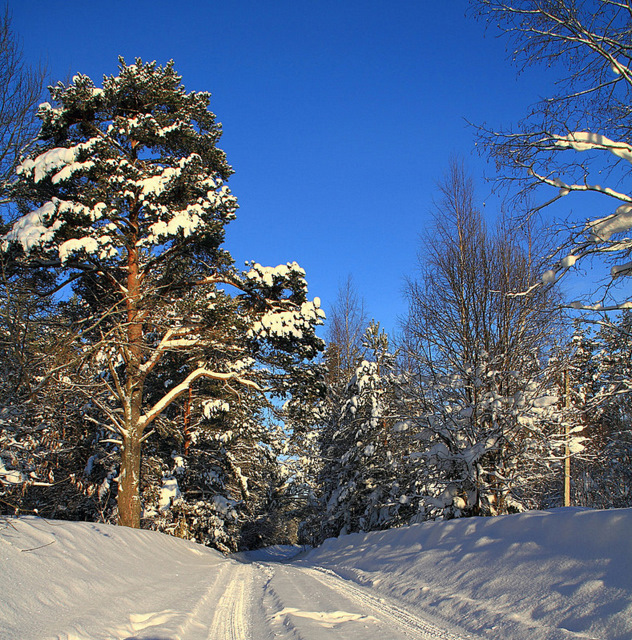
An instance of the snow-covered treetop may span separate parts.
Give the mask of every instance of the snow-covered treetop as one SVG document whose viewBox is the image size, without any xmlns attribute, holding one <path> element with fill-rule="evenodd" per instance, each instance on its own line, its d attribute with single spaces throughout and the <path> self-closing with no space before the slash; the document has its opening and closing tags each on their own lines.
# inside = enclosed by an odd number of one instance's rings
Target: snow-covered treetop
<svg viewBox="0 0 632 640">
<path fill-rule="evenodd" d="M 252 339 L 263 339 L 277 345 L 288 341 L 301 343 L 306 337 L 308 349 L 303 355 L 310 358 L 314 356 L 312 339 L 314 326 L 322 325 L 326 314 L 320 307 L 320 300 L 317 296 L 312 302 L 307 299 L 307 283 L 304 271 L 295 261 L 273 267 L 265 267 L 258 263 L 252 262 L 248 271 L 243 274 L 242 281 L 244 290 L 250 292 L 255 291 L 265 305 L 267 310 L 254 322 L 248 332 L 248 337 Z M 274 301 L 284 297 L 291 305 L 278 305 Z M 322 349 L 322 342 L 318 339 L 318 346 Z"/>
<path fill-rule="evenodd" d="M 34 149 L 19 165 L 13 192 L 24 213 L 0 240 L 0 249 L 34 266 L 60 267 L 59 273 L 77 282 L 75 290 L 95 285 L 81 274 L 102 278 L 107 284 L 102 291 L 115 291 L 105 314 L 127 307 L 128 318 L 146 318 L 150 306 L 169 299 L 168 311 L 160 318 L 171 327 L 159 337 L 146 336 L 148 352 L 141 358 L 143 375 L 152 370 L 164 350 L 216 349 L 218 340 L 204 335 L 226 314 L 239 325 L 240 350 L 232 346 L 231 356 L 212 368 L 221 377 L 238 375 L 228 368 L 232 359 L 240 360 L 251 350 L 286 354 L 275 359 L 275 366 L 290 367 L 314 356 L 323 346 L 313 329 L 324 321 L 319 299 L 308 301 L 305 271 L 295 262 L 268 268 L 252 261 L 241 274 L 235 269 L 230 254 L 223 248 L 224 226 L 234 218 L 238 203 L 224 183 L 232 172 L 224 153 L 216 146 L 222 131 L 209 107 L 210 93 L 186 92 L 171 61 L 164 67 L 138 60 L 130 66 L 121 58 L 118 76 L 105 77 L 100 89 L 86 75 L 76 75 L 67 87 L 62 82 L 51 88 L 51 101 L 41 105 L 38 114 L 43 124 Z M 235 287 L 239 294 L 214 298 L 217 285 Z M 174 303 L 186 296 L 181 308 Z M 225 326 L 223 336 L 232 335 Z"/>
<path fill-rule="evenodd" d="M 268 295 L 272 295 L 281 293 L 285 290 L 291 290 L 298 296 L 297 301 L 303 301 L 307 293 L 307 282 L 305 278 L 305 271 L 295 262 L 279 265 L 275 267 L 267 267 L 255 262 L 249 264 L 250 268 L 245 274 L 245 281 L 248 285 L 262 290 Z M 318 299 L 315 299 L 316 305 L 320 306 Z"/>
<path fill-rule="evenodd" d="M 52 103 L 41 104 L 38 113 L 43 125 L 35 150 L 20 163 L 14 196 L 28 209 L 3 239 L 3 251 L 15 245 L 25 253 L 59 260 L 63 265 L 74 260 L 96 262 L 115 260 L 133 244 L 145 257 L 175 244 L 182 244 L 195 234 L 197 246 L 216 249 L 223 239 L 223 225 L 233 219 L 237 204 L 224 182 L 232 172 L 223 152 L 215 146 L 221 135 L 221 129 L 209 107 L 209 93 L 186 92 L 170 61 L 163 69 L 154 62 L 128 65 L 121 58 L 119 76 L 104 77 L 102 88 L 97 88 L 88 76 L 76 75 L 67 87 L 60 83 L 51 89 Z"/>
</svg>

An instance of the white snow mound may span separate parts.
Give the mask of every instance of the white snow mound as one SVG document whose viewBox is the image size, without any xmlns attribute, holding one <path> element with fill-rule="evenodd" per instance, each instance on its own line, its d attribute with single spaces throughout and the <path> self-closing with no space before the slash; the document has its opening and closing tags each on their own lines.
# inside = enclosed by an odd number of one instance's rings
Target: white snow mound
<svg viewBox="0 0 632 640">
<path fill-rule="evenodd" d="M 115 638 L 152 637 L 139 632 L 159 626 L 161 638 L 180 637 L 183 627 L 190 624 L 191 599 L 204 593 L 221 565 L 232 562 L 210 548 L 159 533 L 95 523 L 50 521 L 32 517 L 0 518 L 0 640 L 72 639 L 109 640 Z"/>
<path fill-rule="evenodd" d="M 384 595 L 429 612 L 483 637 L 517 640 L 631 640 L 632 630 L 632 508 L 602 511 L 574 508 L 565 508 L 489 518 L 464 518 L 459 520 L 428 522 L 388 531 L 349 535 L 329 540 L 306 555 L 302 561 L 331 569 L 343 577 L 373 588 Z"/>
</svg>

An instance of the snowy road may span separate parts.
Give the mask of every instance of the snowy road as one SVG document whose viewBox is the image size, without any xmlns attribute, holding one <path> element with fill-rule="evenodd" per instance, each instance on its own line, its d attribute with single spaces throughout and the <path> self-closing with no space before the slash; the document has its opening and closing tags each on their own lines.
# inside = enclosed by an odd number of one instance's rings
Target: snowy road
<svg viewBox="0 0 632 640">
<path fill-rule="evenodd" d="M 219 565 L 202 596 L 190 609 L 132 613 L 129 617 L 130 622 L 112 630 L 114 637 L 129 640 L 264 640 L 270 639 L 313 640 L 463 640 L 473 637 L 443 630 L 400 605 L 386 600 L 366 589 L 343 579 L 327 569 L 268 562 L 239 562 L 232 560 Z M 71 633 L 60 637 L 76 640 L 81 637 Z"/>
<path fill-rule="evenodd" d="M 385 640 L 415 639 L 424 640 L 463 640 L 472 636 L 455 634 L 441 629 L 410 611 L 338 576 L 326 569 L 271 562 L 238 562 L 233 560 L 221 564 L 203 596 L 190 611 L 177 611 L 131 614 L 129 627 L 116 630 L 120 637 L 130 640 L 164 638 L 165 628 L 171 628 L 174 639 L 189 640 L 264 640 L 268 639 L 317 640 L 330 639 Z M 181 624 L 172 624 L 180 617 Z"/>
<path fill-rule="evenodd" d="M 302 560 L 287 561 L 300 547 L 279 547 L 246 553 L 227 558 L 207 548 L 156 533 L 89 523 L 65 523 L 26 518 L 0 521 L 0 613 L 0 640 L 353 640 L 462 640 L 473 637 L 442 629 L 411 610 L 411 605 L 392 601 L 328 569 Z"/>
<path fill-rule="evenodd" d="M 390 602 L 367 589 L 343 579 L 330 570 L 314 567 L 302 567 L 297 565 L 257 562 L 247 566 L 256 573 L 258 580 L 264 574 L 265 580 L 258 598 L 261 616 L 256 618 L 262 624 L 253 626 L 254 638 L 292 638 L 297 640 L 346 639 L 378 639 L 461 640 L 469 636 L 460 636 L 441 629 L 398 604 Z"/>
</svg>

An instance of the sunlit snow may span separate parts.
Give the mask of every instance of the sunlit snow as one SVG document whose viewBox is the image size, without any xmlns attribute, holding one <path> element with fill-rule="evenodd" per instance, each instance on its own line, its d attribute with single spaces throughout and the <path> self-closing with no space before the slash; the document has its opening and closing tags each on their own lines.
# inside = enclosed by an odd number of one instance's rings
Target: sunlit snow
<svg viewBox="0 0 632 640">
<path fill-rule="evenodd" d="M 171 640 L 278 638 L 397 640 L 406 638 L 452 640 L 489 638 L 504 640 L 628 640 L 632 635 L 632 550 L 632 510 L 558 509 L 514 515 L 429 522 L 387 531 L 349 535 L 326 541 L 320 548 L 297 555 L 301 547 L 275 547 L 224 558 L 219 552 L 158 533 L 84 522 L 49 521 L 32 517 L 0 519 L 0 640 L 88 639 L 93 640 L 167 638 Z M 216 506 L 231 510 L 230 503 Z"/>
</svg>

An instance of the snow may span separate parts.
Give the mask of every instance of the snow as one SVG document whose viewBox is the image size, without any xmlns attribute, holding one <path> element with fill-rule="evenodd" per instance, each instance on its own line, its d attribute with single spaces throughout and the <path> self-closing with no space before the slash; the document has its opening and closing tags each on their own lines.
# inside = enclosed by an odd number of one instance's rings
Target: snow
<svg viewBox="0 0 632 640">
<path fill-rule="evenodd" d="M 632 271 L 632 263 L 630 261 L 620 265 L 616 265 L 611 268 L 611 276 L 614 278 L 623 275 L 629 275 Z"/>
<path fill-rule="evenodd" d="M 603 242 L 609 240 L 613 234 L 624 232 L 629 230 L 632 226 L 632 205 L 625 204 L 618 207 L 613 215 L 594 221 L 589 224 L 590 230 L 590 237 L 595 242 Z"/>
<path fill-rule="evenodd" d="M 15 242 L 20 243 L 26 252 L 52 241 L 54 239 L 56 231 L 62 226 L 61 222 L 56 221 L 49 225 L 57 209 L 57 201 L 53 200 L 17 220 L 13 226 L 11 231 L 3 238 L 2 249 L 4 252 L 7 248 L 8 244 Z"/>
<path fill-rule="evenodd" d="M 251 268 L 246 274 L 246 278 L 253 282 L 260 283 L 266 286 L 271 287 L 296 274 L 304 282 L 305 271 L 295 262 L 285 264 L 281 264 L 275 267 L 265 267 L 258 263 L 252 263 Z"/>
<path fill-rule="evenodd" d="M 86 172 L 93 168 L 96 164 L 90 160 L 85 162 L 74 162 L 65 166 L 51 178 L 54 185 L 55 184 L 69 180 L 75 172 Z"/>
<path fill-rule="evenodd" d="M 99 247 L 99 244 L 96 239 L 88 237 L 77 239 L 71 239 L 61 244 L 59 248 L 59 256 L 62 264 L 65 264 L 69 258 L 78 253 L 85 252 L 89 254 L 93 254 L 97 252 Z"/>
<path fill-rule="evenodd" d="M 86 171 L 93 167 L 94 163 L 90 160 L 83 162 L 77 162 L 79 155 L 93 150 L 94 146 L 101 141 L 98 136 L 72 147 L 59 147 L 51 149 L 34 158 L 27 158 L 17 167 L 16 172 L 28 176 L 33 176 L 34 182 L 38 183 L 48 175 L 55 174 L 51 179 L 54 184 L 68 180 L 74 172 L 82 170 Z M 48 103 L 45 103 L 39 107 L 46 110 Z"/>
<path fill-rule="evenodd" d="M 5 466 L 4 460 L 0 457 L 0 484 L 21 484 L 25 480 L 22 473 L 20 471 L 8 469 Z"/>
<path fill-rule="evenodd" d="M 320 548 L 306 551 L 298 547 L 276 547 L 224 557 L 214 550 L 158 533 L 92 523 L 51 521 L 30 517 L 0 519 L 0 640 L 168 638 L 172 640 L 271 638 L 350 638 L 399 640 L 405 638 L 452 640 L 491 638 L 502 640 L 626 640 L 632 637 L 632 509 L 599 511 L 571 508 L 498 517 L 429 522 L 387 531 L 353 534 L 326 541 Z"/>
<path fill-rule="evenodd" d="M 554 136 L 554 144 L 561 148 L 570 148 L 578 151 L 605 150 L 610 152 L 620 158 L 628 161 L 632 161 L 632 146 L 622 141 L 614 141 L 601 134 L 586 132 L 573 132 L 565 136 Z"/>
<path fill-rule="evenodd" d="M 167 185 L 173 180 L 180 175 L 181 171 L 167 166 L 161 174 L 155 175 L 138 181 L 138 184 L 141 188 L 141 196 L 144 197 L 145 195 L 152 194 L 155 196 L 159 196 L 164 192 Z"/>
<path fill-rule="evenodd" d="M 172 504 L 182 496 L 178 484 L 177 479 L 173 476 L 166 475 L 162 479 L 162 486 L 160 491 L 159 504 L 159 511 L 165 513 L 169 510 Z"/>
<path fill-rule="evenodd" d="M 222 399 L 212 399 L 210 400 L 206 400 L 202 402 L 203 410 L 203 415 L 208 419 L 220 413 L 228 413 L 230 410 L 230 404 Z"/>
<path fill-rule="evenodd" d="M 49 521 L 29 517 L 0 520 L 0 639 L 5 640 L 64 638 L 68 640 L 134 637 L 141 629 L 161 627 L 160 636 L 175 637 L 190 619 L 175 612 L 187 610 L 189 598 L 197 592 L 202 593 L 216 570 L 226 562 L 218 552 L 157 533 L 91 523 Z"/>
<path fill-rule="evenodd" d="M 190 205 L 187 209 L 176 213 L 169 221 L 160 220 L 149 227 L 149 237 L 147 240 L 143 239 L 140 243 L 155 242 L 174 236 L 179 232 L 182 232 L 185 238 L 194 234 L 198 229 L 204 225 L 204 220 L 202 216 L 197 214 L 203 214 L 203 211 L 194 205 Z"/>
<path fill-rule="evenodd" d="M 49 174 L 75 162 L 78 154 L 78 150 L 75 146 L 74 148 L 55 148 L 48 151 L 34 159 L 27 159 L 18 167 L 17 172 L 29 175 L 34 174 L 34 180 L 36 184 Z"/>
<path fill-rule="evenodd" d="M 310 335 L 311 325 L 321 325 L 326 313 L 318 307 L 319 299 L 315 298 L 313 302 L 305 301 L 297 310 L 283 311 L 272 310 L 263 315 L 259 321 L 254 323 L 249 332 L 249 337 L 253 338 L 266 337 L 271 337 L 301 340 L 306 335 Z"/>
<path fill-rule="evenodd" d="M 281 618 L 290 614 L 294 616 L 306 618 L 314 620 L 320 623 L 324 628 L 331 628 L 337 623 L 355 620 L 371 620 L 376 621 L 377 619 L 372 616 L 364 616 L 360 614 L 356 614 L 343 611 L 322 612 L 304 611 L 291 607 L 287 607 L 273 615 L 272 620 Z"/>
<path fill-rule="evenodd" d="M 308 563 L 332 569 L 344 577 L 360 584 L 371 586 L 384 595 L 438 614 L 483 637 L 520 639 L 591 638 L 618 640 L 632 637 L 632 538 L 628 535 L 632 524 L 632 509 L 601 511 L 569 508 L 490 518 L 474 518 L 425 523 L 390 531 L 351 535 L 329 540 L 306 556 Z"/>
<path fill-rule="evenodd" d="M 543 284 L 551 284 L 555 283 L 556 279 L 557 276 L 556 271 L 551 269 L 546 271 L 542 274 L 541 279 Z"/>
<path fill-rule="evenodd" d="M 95 221 L 103 216 L 107 208 L 103 202 L 98 203 L 91 209 L 79 203 L 52 198 L 51 200 L 35 210 L 23 216 L 16 221 L 9 232 L 2 239 L 0 247 L 3 251 L 7 250 L 10 244 L 15 243 L 21 244 L 26 253 L 56 242 L 58 232 L 67 224 L 63 219 L 67 216 L 80 216 Z M 111 256 L 116 252 L 110 244 L 113 239 L 108 235 L 103 235 L 96 241 L 88 237 L 80 239 L 74 239 L 62 244 L 58 250 L 61 259 L 65 260 L 78 251 L 98 252 L 101 257 Z M 109 226 L 101 228 L 101 231 L 113 230 Z"/>
</svg>

